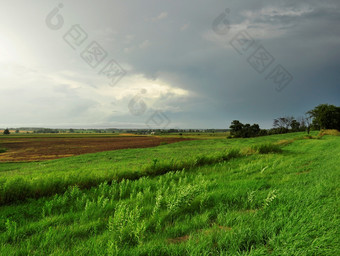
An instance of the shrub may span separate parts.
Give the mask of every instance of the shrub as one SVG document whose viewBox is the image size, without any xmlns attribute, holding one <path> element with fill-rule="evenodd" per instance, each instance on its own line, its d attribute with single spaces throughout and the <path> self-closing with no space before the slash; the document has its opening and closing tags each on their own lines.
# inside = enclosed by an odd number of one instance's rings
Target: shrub
<svg viewBox="0 0 340 256">
<path fill-rule="evenodd" d="M 265 143 L 266 144 L 261 144 L 252 146 L 252 150 L 253 149 L 257 152 L 261 154 L 276 153 L 281 153 L 282 151 L 281 147 L 279 145 L 275 144 Z"/>
<path fill-rule="evenodd" d="M 247 156 L 257 153 L 257 151 L 252 147 L 245 147 L 247 148 L 243 148 L 241 152 L 242 154 Z"/>
<path fill-rule="evenodd" d="M 0 148 L 0 153 L 3 153 L 7 151 L 8 150 L 4 148 Z"/>
<path fill-rule="evenodd" d="M 226 158 L 223 160 L 229 160 L 233 158 L 236 158 L 241 156 L 241 153 L 239 149 L 230 149 L 227 153 Z"/>
<path fill-rule="evenodd" d="M 322 136 L 326 135 L 339 136 L 340 136 L 340 131 L 334 129 L 331 129 L 327 130 L 321 130 L 318 136 L 322 137 Z"/>
<path fill-rule="evenodd" d="M 141 221 L 141 210 L 137 207 L 132 207 L 124 203 L 119 203 L 115 210 L 114 216 L 110 216 L 109 221 L 108 227 L 111 234 L 111 240 L 109 243 L 110 250 L 115 250 L 113 251 L 119 250 L 119 247 L 126 244 L 132 245 L 136 245 L 140 243 L 144 237 L 144 233 L 146 229 L 145 221 Z"/>
<path fill-rule="evenodd" d="M 309 134 L 310 135 L 306 135 L 301 137 L 296 138 L 296 140 L 313 139 L 320 139 L 323 137 L 319 135 L 317 136 L 313 136 Z"/>
<path fill-rule="evenodd" d="M 20 177 L 16 178 L 14 178 L 9 180 L 4 183 L 2 190 L 0 193 L 0 202 L 6 202 L 10 203 L 15 201 L 17 200 L 21 200 L 25 199 L 29 194 L 30 196 L 31 189 L 30 185 L 27 181 Z"/>
</svg>

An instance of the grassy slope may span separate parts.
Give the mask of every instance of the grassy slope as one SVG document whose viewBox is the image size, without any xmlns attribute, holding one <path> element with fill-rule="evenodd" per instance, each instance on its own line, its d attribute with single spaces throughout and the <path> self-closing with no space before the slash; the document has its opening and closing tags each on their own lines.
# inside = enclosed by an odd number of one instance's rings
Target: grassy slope
<svg viewBox="0 0 340 256">
<path fill-rule="evenodd" d="M 4 203 L 25 197 L 33 197 L 37 198 L 42 196 L 51 195 L 65 191 L 69 185 L 77 185 L 83 188 L 88 188 L 92 186 L 100 184 L 101 182 L 124 178 L 136 178 L 143 175 L 143 171 L 152 167 L 154 160 L 157 159 L 158 163 L 163 162 L 169 163 L 172 160 L 179 163 L 183 160 L 194 161 L 197 155 L 211 155 L 233 147 L 241 148 L 254 143 L 265 142 L 272 142 L 277 141 L 283 138 L 295 138 L 301 136 L 301 132 L 296 134 L 269 136 L 260 138 L 228 140 L 223 139 L 196 141 L 188 141 L 154 148 L 140 149 L 131 149 L 82 155 L 69 158 L 42 162 L 16 164 L 18 163 L 0 163 L 0 205 Z"/>
<path fill-rule="evenodd" d="M 0 229 L 1 255 L 21 254 L 92 255 L 98 254 L 137 255 L 204 255 L 208 253 L 231 255 L 339 255 L 339 181 L 340 137 L 325 136 L 320 140 L 298 140 L 286 146 L 282 154 L 254 155 L 233 159 L 229 161 L 150 178 L 146 177 L 135 181 L 125 181 L 108 185 L 103 184 L 88 190 L 81 190 L 72 187 L 64 194 L 0 207 Z M 21 176 L 39 179 L 49 179 L 55 175 L 65 175 L 70 168 L 73 176 L 78 171 L 85 175 L 91 171 L 132 169 L 155 159 L 174 158 L 185 160 L 189 154 L 204 154 L 222 150 L 229 146 L 244 147 L 258 142 L 271 141 L 300 136 L 300 133 L 251 139 L 199 141 L 192 141 L 141 150 L 133 149 L 93 154 L 45 162 L 14 165 L 12 170 L 8 171 L 3 166 L 1 174 L 4 178 Z M 40 175 L 46 172 L 51 175 Z"/>
</svg>

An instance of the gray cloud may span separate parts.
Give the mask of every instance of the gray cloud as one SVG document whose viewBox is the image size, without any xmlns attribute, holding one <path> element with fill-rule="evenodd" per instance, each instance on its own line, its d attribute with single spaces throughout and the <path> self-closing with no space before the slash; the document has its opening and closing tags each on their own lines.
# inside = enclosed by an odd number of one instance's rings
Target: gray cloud
<svg viewBox="0 0 340 256">
<path fill-rule="evenodd" d="M 300 115 L 321 102 L 339 105 L 339 82 L 340 3 L 336 1 L 259 1 L 197 1 L 193 3 L 180 1 L 162 2 L 153 0 L 147 3 L 139 1 L 79 1 L 64 2 L 60 12 L 64 20 L 64 26 L 59 30 L 53 31 L 45 25 L 45 17 L 57 6 L 57 2 L 39 1 L 7 1 L 0 14 L 0 48 L 7 50 L 0 58 L 0 126 L 33 125 L 59 126 L 63 124 L 69 126 L 108 126 L 145 127 L 145 123 L 154 110 L 160 109 L 170 118 L 172 127 L 225 128 L 234 118 L 246 122 L 257 122 L 266 127 L 270 126 L 273 118 L 285 114 Z M 99 68 L 93 69 L 79 57 L 83 49 L 74 50 L 61 39 L 73 24 L 78 24 L 86 31 L 88 38 L 84 46 L 95 40 L 107 51 L 109 58 L 114 58 L 127 70 L 127 74 L 115 87 L 110 87 L 105 77 L 98 75 Z M 248 55 L 240 56 L 228 43 L 240 31 L 246 31 L 276 59 L 273 65 L 282 64 L 294 77 L 293 82 L 281 92 L 277 92 L 272 82 L 266 79 L 270 69 L 259 75 L 247 62 Z M 149 110 L 142 116 L 132 116 L 128 108 L 129 102 L 143 87 L 149 92 L 143 96 Z M 227 8 L 231 9 L 227 17 L 231 30 L 225 35 L 217 35 L 212 30 L 212 21 Z"/>
</svg>

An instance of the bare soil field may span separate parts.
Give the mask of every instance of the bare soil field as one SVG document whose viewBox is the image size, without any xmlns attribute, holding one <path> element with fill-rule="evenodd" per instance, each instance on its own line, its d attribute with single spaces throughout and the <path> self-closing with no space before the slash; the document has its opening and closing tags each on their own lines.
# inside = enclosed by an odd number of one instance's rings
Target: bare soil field
<svg viewBox="0 0 340 256">
<path fill-rule="evenodd" d="M 185 140 L 181 138 L 168 138 L 145 136 L 117 136 L 115 137 L 94 137 L 72 138 L 66 138 L 48 137 L 44 138 L 40 137 L 36 138 L 4 138 L 0 140 L 1 147 L 7 148 L 7 152 L 1 153 L 0 156 L 0 162 L 17 162 L 38 161 L 62 158 L 76 155 L 129 148 L 142 148 L 158 146 L 162 143 L 173 143 Z"/>
</svg>

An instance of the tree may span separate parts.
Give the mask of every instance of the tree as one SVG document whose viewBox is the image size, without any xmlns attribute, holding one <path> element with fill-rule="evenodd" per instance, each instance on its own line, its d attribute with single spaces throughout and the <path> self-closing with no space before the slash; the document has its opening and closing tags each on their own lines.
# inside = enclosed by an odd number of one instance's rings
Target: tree
<svg viewBox="0 0 340 256">
<path fill-rule="evenodd" d="M 251 125 L 249 124 L 245 124 L 243 127 L 242 131 L 241 132 L 241 137 L 246 138 L 252 137 L 251 136 Z"/>
<path fill-rule="evenodd" d="M 6 128 L 3 133 L 5 135 L 9 135 L 10 133 L 10 132 L 8 128 Z"/>
<path fill-rule="evenodd" d="M 273 127 L 276 128 L 282 128 L 289 129 L 291 126 L 292 122 L 294 119 L 294 117 L 284 116 L 285 117 L 280 117 L 276 119 L 274 119 Z"/>
<path fill-rule="evenodd" d="M 299 130 L 301 131 L 305 131 L 307 128 L 306 118 L 303 116 L 301 116 L 297 118 L 297 120 L 300 124 L 300 126 Z"/>
<path fill-rule="evenodd" d="M 254 124 L 250 127 L 251 133 L 251 137 L 254 137 L 259 135 L 261 130 L 258 124 Z"/>
<path fill-rule="evenodd" d="M 275 128 L 284 128 L 285 124 L 286 123 L 285 118 L 276 118 L 278 119 L 274 119 L 273 126 Z"/>
<path fill-rule="evenodd" d="M 240 136 L 244 126 L 240 121 L 236 120 L 232 121 L 232 122 L 230 126 L 230 130 L 231 128 L 230 134 L 236 137 L 239 137 Z"/>
<path fill-rule="evenodd" d="M 237 120 L 234 120 L 231 125 L 230 128 L 231 129 L 230 134 L 234 136 L 235 137 L 240 137 L 244 138 L 255 137 L 260 135 L 261 130 L 258 124 L 252 124 L 254 125 L 247 124 L 243 124 Z"/>
<path fill-rule="evenodd" d="M 268 135 L 268 131 L 264 129 L 261 129 L 258 135 L 261 136 L 267 136 Z"/>
<path fill-rule="evenodd" d="M 16 133 L 20 133 L 19 129 L 18 129 L 14 132 Z"/>
<path fill-rule="evenodd" d="M 311 116 L 307 114 L 305 118 L 305 121 L 307 129 L 308 135 L 310 132 L 310 131 L 312 123 L 312 117 Z"/>
<path fill-rule="evenodd" d="M 293 116 L 287 116 L 286 118 L 285 116 L 286 122 L 286 129 L 293 128 L 292 126 L 292 122 L 295 120 Z"/>
<path fill-rule="evenodd" d="M 340 130 L 340 107 L 337 107 L 333 105 L 324 104 L 320 104 L 312 110 L 308 111 L 307 114 L 313 119 L 312 123 L 314 128 L 323 129 L 336 129 Z"/>
<path fill-rule="evenodd" d="M 292 131 L 296 132 L 300 130 L 300 123 L 296 120 L 294 119 L 291 123 L 291 125 Z"/>
</svg>

